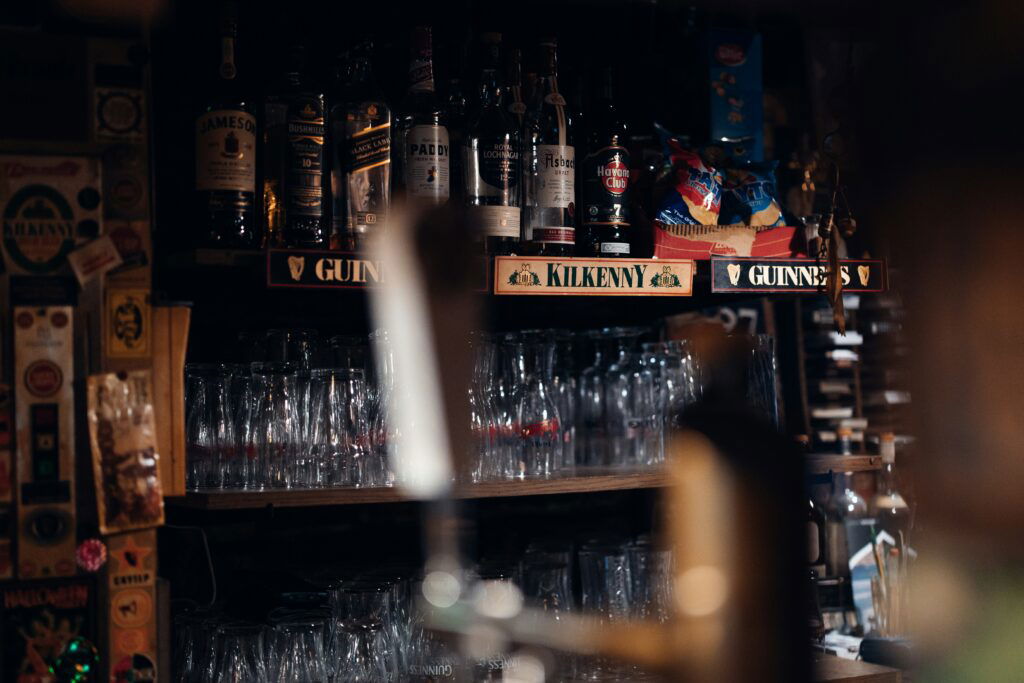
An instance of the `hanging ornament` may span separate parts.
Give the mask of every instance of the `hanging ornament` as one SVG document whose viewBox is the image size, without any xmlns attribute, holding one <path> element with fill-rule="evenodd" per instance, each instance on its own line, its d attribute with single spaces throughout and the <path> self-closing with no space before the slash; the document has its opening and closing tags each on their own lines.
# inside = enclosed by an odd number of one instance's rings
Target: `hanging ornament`
<svg viewBox="0 0 1024 683">
<path fill-rule="evenodd" d="M 95 572 L 104 566 L 107 560 L 107 549 L 102 540 L 94 538 L 82 541 L 76 549 L 76 562 L 81 569 L 88 572 Z"/>
</svg>

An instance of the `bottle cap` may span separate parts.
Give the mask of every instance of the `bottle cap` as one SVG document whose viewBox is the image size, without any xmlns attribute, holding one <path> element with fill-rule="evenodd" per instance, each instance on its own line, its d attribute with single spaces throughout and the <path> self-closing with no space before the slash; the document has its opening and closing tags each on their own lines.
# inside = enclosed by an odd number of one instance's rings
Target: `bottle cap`
<svg viewBox="0 0 1024 683">
<path fill-rule="evenodd" d="M 880 435 L 880 445 L 879 452 L 882 458 L 883 463 L 888 464 L 894 464 L 896 455 L 895 442 L 895 435 L 891 432 L 886 432 Z"/>
<path fill-rule="evenodd" d="M 840 427 L 837 431 L 837 436 L 840 438 L 852 438 L 852 430 L 848 427 Z"/>
</svg>

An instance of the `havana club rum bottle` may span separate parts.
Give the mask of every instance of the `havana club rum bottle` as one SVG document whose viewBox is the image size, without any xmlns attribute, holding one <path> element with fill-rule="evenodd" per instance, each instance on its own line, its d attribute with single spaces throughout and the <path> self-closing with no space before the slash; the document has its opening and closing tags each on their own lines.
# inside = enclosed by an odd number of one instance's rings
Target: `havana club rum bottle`
<svg viewBox="0 0 1024 683">
<path fill-rule="evenodd" d="M 530 244 L 532 253 L 547 256 L 571 256 L 575 248 L 576 199 L 575 194 L 575 154 L 570 110 L 558 84 L 556 46 L 554 39 L 549 39 L 541 44 L 537 87 L 527 117 L 525 134 L 526 182 L 524 237 Z"/>
<path fill-rule="evenodd" d="M 340 66 L 345 69 L 330 117 L 332 148 L 332 233 L 333 247 L 348 250 L 358 250 L 374 231 L 383 228 L 390 201 L 391 163 L 391 111 L 373 78 L 371 57 L 372 45 L 366 42 L 351 52 Z"/>
<path fill-rule="evenodd" d="M 478 93 L 480 103 L 466 136 L 462 152 L 465 177 L 466 199 L 471 218 L 482 230 L 485 252 L 493 254 L 511 254 L 518 251 L 520 235 L 520 195 L 519 186 L 521 166 L 520 133 L 517 125 L 504 106 L 503 89 L 499 80 L 501 34 L 486 33 L 481 36 L 481 71 Z"/>
<path fill-rule="evenodd" d="M 413 34 L 409 75 L 410 83 L 402 109 L 400 128 L 402 185 L 409 202 L 439 205 L 446 203 L 450 192 L 450 143 L 445 118 L 435 96 L 430 27 L 417 27 Z"/>
<path fill-rule="evenodd" d="M 227 3 L 220 27 L 219 66 L 216 78 L 212 79 L 210 94 L 201 113 L 196 120 L 196 169 L 195 182 L 198 218 L 202 224 L 201 241 L 210 246 L 230 248 L 252 248 L 258 246 L 255 195 L 256 120 L 252 102 L 243 95 L 238 84 L 235 60 L 235 43 L 237 32 L 237 14 L 233 3 Z"/>
<path fill-rule="evenodd" d="M 313 84 L 305 73 L 305 49 L 299 45 L 290 48 L 284 78 L 277 91 L 268 97 L 265 104 L 265 155 L 264 206 L 265 222 L 272 241 L 291 247 L 317 248 L 327 246 L 327 235 L 324 206 L 324 173 L 325 97 L 323 92 Z"/>
<path fill-rule="evenodd" d="M 626 148 L 627 130 L 625 120 L 616 109 L 613 92 L 614 70 L 609 68 L 604 71 L 601 97 L 592 111 L 587 139 L 587 154 L 582 163 L 582 226 L 581 253 L 587 256 L 601 258 L 627 257 L 631 255 L 629 233 L 629 182 L 630 156 Z"/>
</svg>

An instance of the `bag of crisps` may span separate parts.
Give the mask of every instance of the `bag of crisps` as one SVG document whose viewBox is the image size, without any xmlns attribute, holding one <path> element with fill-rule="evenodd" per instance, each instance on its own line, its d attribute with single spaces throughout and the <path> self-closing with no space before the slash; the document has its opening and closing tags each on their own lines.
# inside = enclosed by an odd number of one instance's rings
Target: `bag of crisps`
<svg viewBox="0 0 1024 683">
<path fill-rule="evenodd" d="M 786 225 L 777 193 L 775 171 L 778 161 L 769 162 L 748 162 L 740 166 L 726 170 L 721 209 L 720 223 L 729 225 L 736 224 L 770 227 Z"/>
<path fill-rule="evenodd" d="M 718 224 L 722 194 L 722 175 L 718 170 L 705 164 L 697 153 L 684 147 L 676 138 L 665 140 L 668 151 L 669 160 L 675 176 L 675 183 L 671 190 L 667 191 L 658 208 L 655 219 L 663 224 L 714 225 Z"/>
</svg>

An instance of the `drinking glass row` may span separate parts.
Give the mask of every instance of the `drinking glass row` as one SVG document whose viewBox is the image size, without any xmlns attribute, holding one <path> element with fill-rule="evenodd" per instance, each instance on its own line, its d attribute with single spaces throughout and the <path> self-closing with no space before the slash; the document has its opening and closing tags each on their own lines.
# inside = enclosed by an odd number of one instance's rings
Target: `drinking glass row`
<svg viewBox="0 0 1024 683">
<path fill-rule="evenodd" d="M 175 617 L 174 682 L 179 683 L 251 683 L 366 682 L 464 680 L 487 681 L 508 680 L 524 661 L 514 653 L 492 652 L 472 660 L 461 655 L 452 643 L 428 628 L 428 603 L 415 597 L 422 592 L 422 583 L 397 575 L 384 578 L 378 575 L 324 581 L 316 592 L 282 594 L 280 606 L 271 610 L 263 622 L 239 621 L 213 610 L 193 608 Z M 526 604 L 556 619 L 580 611 L 608 621 L 631 617 L 663 621 L 667 618 L 672 557 L 642 539 L 624 544 L 585 543 L 575 555 L 579 566 L 581 611 L 573 594 L 573 550 L 549 546 L 530 547 L 522 560 L 511 565 L 483 564 L 475 571 L 474 601 L 515 592 L 523 594 Z M 557 657 L 557 668 L 547 680 L 601 680 L 620 677 L 632 670 L 618 662 L 562 654 Z"/>
</svg>

